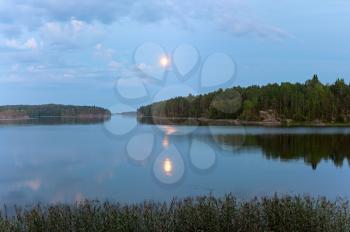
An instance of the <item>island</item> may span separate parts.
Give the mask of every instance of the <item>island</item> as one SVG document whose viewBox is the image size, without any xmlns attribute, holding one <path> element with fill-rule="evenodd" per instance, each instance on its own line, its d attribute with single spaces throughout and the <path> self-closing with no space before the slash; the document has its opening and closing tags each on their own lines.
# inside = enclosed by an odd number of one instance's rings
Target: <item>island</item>
<svg viewBox="0 0 350 232">
<path fill-rule="evenodd" d="M 165 124 L 186 124 L 209 125 L 251 125 L 274 126 L 309 126 L 350 125 L 350 84 L 346 84 L 343 79 L 338 79 L 332 84 L 324 84 L 320 82 L 317 75 L 314 75 L 312 79 L 308 80 L 304 83 L 292 83 L 286 82 L 279 84 L 275 83 L 262 86 L 255 85 L 247 87 L 233 87 L 195 96 L 191 95 L 184 97 L 177 97 L 167 100 L 140 107 L 137 111 L 137 116 L 139 121 L 144 123 Z"/>
<path fill-rule="evenodd" d="M 108 110 L 100 107 L 92 106 L 76 106 L 72 105 L 50 104 L 43 105 L 14 105 L 0 106 L 0 120 L 9 120 L 13 121 L 20 120 L 25 120 L 43 118 L 65 118 L 88 119 L 107 119 L 111 117 L 111 112 Z"/>
</svg>

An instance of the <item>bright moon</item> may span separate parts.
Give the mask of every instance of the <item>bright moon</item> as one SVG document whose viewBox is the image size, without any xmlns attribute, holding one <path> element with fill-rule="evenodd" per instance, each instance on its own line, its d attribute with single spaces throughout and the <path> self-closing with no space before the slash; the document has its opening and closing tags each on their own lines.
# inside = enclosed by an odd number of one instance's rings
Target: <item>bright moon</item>
<svg viewBox="0 0 350 232">
<path fill-rule="evenodd" d="M 168 57 L 164 56 L 160 59 L 160 65 L 163 67 L 167 67 L 169 65 L 170 61 Z"/>
</svg>

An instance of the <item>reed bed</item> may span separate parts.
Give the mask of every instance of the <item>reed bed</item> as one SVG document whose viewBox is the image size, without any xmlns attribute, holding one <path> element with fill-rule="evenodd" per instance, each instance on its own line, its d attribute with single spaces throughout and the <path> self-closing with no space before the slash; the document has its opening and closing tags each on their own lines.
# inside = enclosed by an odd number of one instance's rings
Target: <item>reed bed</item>
<svg viewBox="0 0 350 232">
<path fill-rule="evenodd" d="M 38 205 L 29 209 L 23 209 L 15 206 L 15 215 L 7 216 L 6 208 L 2 208 L 0 219 L 0 232 L 15 231 L 33 231 L 38 232 L 43 231 L 47 232 L 64 231 L 76 232 L 109 231 L 217 231 L 242 231 L 246 232 L 253 231 L 319 231 L 346 232 L 350 231 L 350 211 L 349 203 L 345 200 L 340 199 L 334 200 L 328 200 L 322 197 L 316 198 L 305 196 L 276 196 L 257 198 L 245 201 L 240 201 L 232 195 L 217 198 L 209 195 L 199 197 L 180 199 L 175 199 L 170 202 L 161 202 L 147 201 L 137 204 L 123 204 L 115 202 L 86 201 L 72 204 Z"/>
</svg>

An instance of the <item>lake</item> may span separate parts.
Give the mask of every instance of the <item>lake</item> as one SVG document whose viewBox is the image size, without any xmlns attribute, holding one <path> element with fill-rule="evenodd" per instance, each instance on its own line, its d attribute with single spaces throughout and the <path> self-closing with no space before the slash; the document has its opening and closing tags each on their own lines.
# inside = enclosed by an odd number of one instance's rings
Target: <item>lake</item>
<svg viewBox="0 0 350 232">
<path fill-rule="evenodd" d="M 85 123 L 60 121 L 55 123 L 54 120 L 41 122 L 39 120 L 10 125 L 6 124 L 0 125 L 0 203 L 23 205 L 40 202 L 47 203 L 79 201 L 83 199 L 116 200 L 123 202 L 138 202 L 146 199 L 157 200 L 169 200 L 175 197 L 193 196 L 211 193 L 218 196 L 231 192 L 243 199 L 277 193 L 321 195 L 332 198 L 350 196 L 350 170 L 349 166 L 350 150 L 350 128 L 282 128 L 211 126 L 163 126 L 139 124 L 135 117 L 118 115 L 103 123 Z"/>
</svg>

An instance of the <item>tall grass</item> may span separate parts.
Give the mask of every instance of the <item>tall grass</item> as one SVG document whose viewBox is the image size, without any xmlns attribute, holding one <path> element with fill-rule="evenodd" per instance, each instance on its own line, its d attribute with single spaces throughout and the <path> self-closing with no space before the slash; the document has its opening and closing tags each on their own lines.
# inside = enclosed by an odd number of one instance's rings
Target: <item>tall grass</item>
<svg viewBox="0 0 350 232">
<path fill-rule="evenodd" d="M 238 201 L 232 194 L 219 198 L 207 196 L 193 198 L 175 199 L 167 203 L 148 201 L 138 204 L 129 205 L 117 203 L 93 201 L 87 201 L 70 205 L 66 204 L 60 204 L 43 206 L 39 205 L 33 208 L 25 210 L 17 207 L 15 216 L 7 216 L 4 208 L 2 211 L 0 219 L 0 232 L 15 231 L 46 231 L 50 232 L 59 231 L 83 232 L 96 231 L 194 231 L 297 231 L 330 231 L 334 232 L 341 231 L 350 231 L 350 208 L 348 202 L 340 199 L 333 201 L 322 198 L 317 198 L 296 196 L 270 197 L 257 198 L 247 201 Z"/>
</svg>

